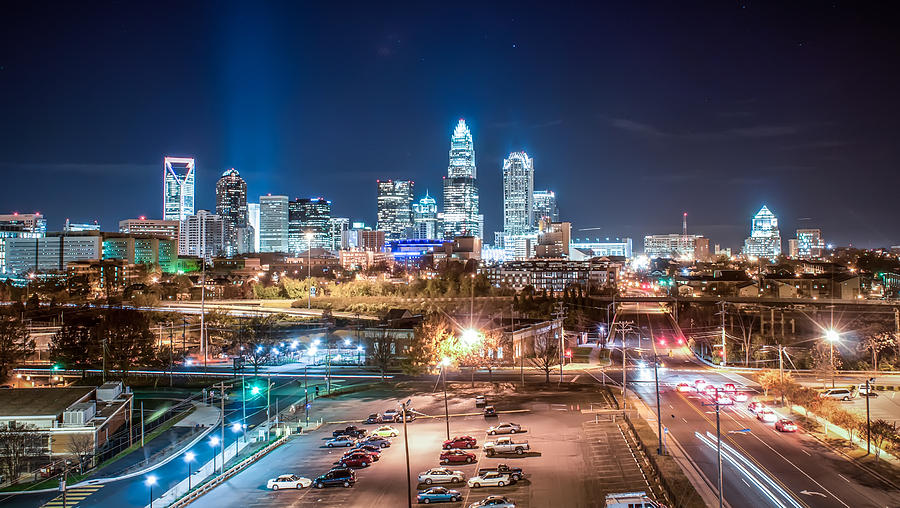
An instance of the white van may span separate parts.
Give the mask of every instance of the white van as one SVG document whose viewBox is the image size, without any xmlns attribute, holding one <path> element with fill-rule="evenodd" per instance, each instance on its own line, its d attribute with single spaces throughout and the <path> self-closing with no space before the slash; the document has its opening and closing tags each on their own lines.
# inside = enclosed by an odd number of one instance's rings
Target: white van
<svg viewBox="0 0 900 508">
<path fill-rule="evenodd" d="M 819 394 L 819 397 L 829 399 L 837 400 L 850 401 L 854 396 L 853 392 L 849 389 L 845 388 L 833 388 L 825 391 Z"/>
<path fill-rule="evenodd" d="M 610 494 L 606 496 L 606 507 L 623 508 L 666 508 L 665 505 L 658 504 L 647 496 L 646 492 L 631 492 L 629 493 L 624 493 Z"/>
</svg>

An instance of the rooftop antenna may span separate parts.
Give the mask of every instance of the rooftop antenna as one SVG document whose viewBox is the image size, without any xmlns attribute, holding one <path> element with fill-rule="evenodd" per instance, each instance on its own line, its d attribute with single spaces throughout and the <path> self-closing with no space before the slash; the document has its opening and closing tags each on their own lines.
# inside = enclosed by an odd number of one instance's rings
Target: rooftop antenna
<svg viewBox="0 0 900 508">
<path fill-rule="evenodd" d="M 687 212 L 684 212 L 683 215 L 683 236 L 687 237 Z"/>
</svg>

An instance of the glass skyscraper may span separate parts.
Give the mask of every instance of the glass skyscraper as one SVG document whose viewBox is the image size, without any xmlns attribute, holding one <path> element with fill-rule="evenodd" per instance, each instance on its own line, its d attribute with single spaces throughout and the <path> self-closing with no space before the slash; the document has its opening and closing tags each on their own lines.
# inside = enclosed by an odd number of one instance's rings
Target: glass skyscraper
<svg viewBox="0 0 900 508">
<path fill-rule="evenodd" d="M 534 166 L 533 159 L 524 152 L 512 152 L 503 162 L 503 191 L 504 231 L 505 235 L 516 235 L 530 233 L 534 229 L 533 225 L 534 199 L 533 194 Z"/>
<path fill-rule="evenodd" d="M 745 240 L 743 255 L 767 258 L 777 258 L 781 253 L 781 240 L 777 217 L 764 205 L 752 219 L 751 230 L 751 236 Z"/>
<path fill-rule="evenodd" d="M 224 246 L 226 255 L 232 256 L 238 253 L 238 234 L 246 234 L 248 225 L 247 190 L 246 183 L 237 170 L 233 168 L 223 173 L 216 186 L 216 214 L 222 217 L 224 225 Z"/>
<path fill-rule="evenodd" d="M 164 208 L 163 219 L 182 221 L 194 214 L 194 197 L 195 165 L 194 158 L 164 157 Z"/>
<path fill-rule="evenodd" d="M 298 198 L 288 203 L 288 251 L 296 256 L 310 248 L 320 248 L 327 249 L 331 248 L 330 236 L 331 232 L 331 202 L 322 198 Z M 306 237 L 306 233 L 312 233 L 311 240 Z"/>
<path fill-rule="evenodd" d="M 439 223 L 436 200 L 426 192 L 426 196 L 420 199 L 417 203 L 413 204 L 413 239 L 438 239 L 442 236 L 442 232 L 439 227 Z"/>
<path fill-rule="evenodd" d="M 413 217 L 412 207 L 414 182 L 407 180 L 377 180 L 377 229 L 385 232 L 386 238 L 390 240 L 396 240 L 408 238 L 412 235 Z"/>
<path fill-rule="evenodd" d="M 280 195 L 260 196 L 259 209 L 259 252 L 279 252 L 284 253 L 288 252 L 288 196 Z"/>
<path fill-rule="evenodd" d="M 532 223 L 533 227 L 538 228 L 541 219 L 546 219 L 552 222 L 559 222 L 560 220 L 556 197 L 554 191 L 544 190 L 542 191 L 534 191 L 533 195 L 534 207 L 533 221 Z"/>
<path fill-rule="evenodd" d="M 481 238 L 483 234 L 483 216 L 479 214 L 479 203 L 474 145 L 471 133 L 464 119 L 460 119 L 452 135 L 449 156 L 448 176 L 443 179 L 443 215 L 444 237 L 449 238 L 462 235 L 474 236 Z"/>
</svg>

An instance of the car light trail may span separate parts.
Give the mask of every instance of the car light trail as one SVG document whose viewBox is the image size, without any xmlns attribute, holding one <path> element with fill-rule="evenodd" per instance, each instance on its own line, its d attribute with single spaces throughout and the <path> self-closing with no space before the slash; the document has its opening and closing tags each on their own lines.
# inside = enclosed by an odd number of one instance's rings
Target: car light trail
<svg viewBox="0 0 900 508">
<path fill-rule="evenodd" d="M 726 443 L 722 442 L 723 451 L 724 450 L 731 454 L 755 472 L 767 483 L 784 497 L 790 501 L 792 506 L 796 508 L 802 508 L 802 505 L 797 502 L 794 498 L 772 479 L 749 460 Z M 707 437 L 714 440 L 714 436 L 709 432 L 707 432 Z"/>
</svg>

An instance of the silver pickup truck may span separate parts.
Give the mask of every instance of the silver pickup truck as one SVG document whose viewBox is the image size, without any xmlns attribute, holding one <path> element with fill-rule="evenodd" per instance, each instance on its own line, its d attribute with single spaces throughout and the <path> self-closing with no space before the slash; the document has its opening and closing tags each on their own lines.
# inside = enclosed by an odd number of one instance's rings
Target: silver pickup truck
<svg viewBox="0 0 900 508">
<path fill-rule="evenodd" d="M 527 441 L 519 442 L 514 442 L 510 437 L 502 437 L 494 441 L 488 441 L 484 443 L 483 448 L 485 452 L 488 456 L 493 456 L 497 454 L 515 453 L 516 454 L 521 455 L 530 450 L 530 447 Z"/>
</svg>

